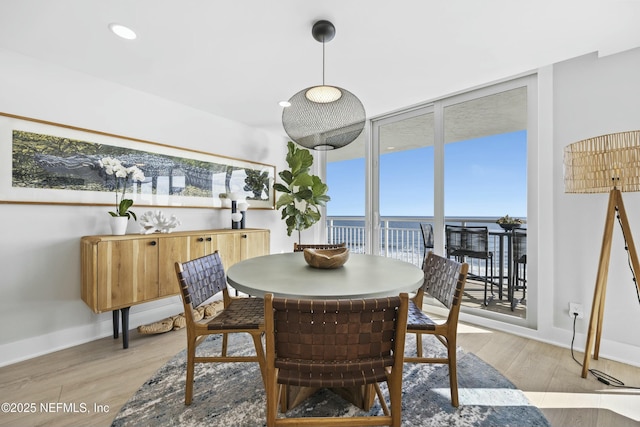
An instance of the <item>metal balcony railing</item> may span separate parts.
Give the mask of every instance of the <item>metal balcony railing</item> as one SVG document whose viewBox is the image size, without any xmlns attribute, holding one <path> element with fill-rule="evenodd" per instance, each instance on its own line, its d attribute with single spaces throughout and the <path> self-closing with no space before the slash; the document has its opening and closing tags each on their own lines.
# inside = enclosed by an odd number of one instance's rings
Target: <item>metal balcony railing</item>
<svg viewBox="0 0 640 427">
<path fill-rule="evenodd" d="M 380 230 L 380 254 L 421 266 L 425 251 L 419 223 L 433 223 L 433 217 L 408 218 L 396 217 L 382 218 Z M 365 226 L 363 217 L 327 217 L 327 234 L 329 243 L 336 243 L 345 242 L 350 250 L 354 253 L 365 253 Z M 495 222 L 497 218 L 475 217 L 456 217 L 447 219 L 446 223 L 454 225 L 484 225 L 497 234 L 489 234 L 489 250 L 493 252 L 494 266 L 490 276 L 496 278 L 507 277 L 508 271 L 508 240 L 503 241 L 502 252 L 500 248 L 500 234 L 502 230 Z M 467 261 L 470 265 L 470 273 L 484 276 L 484 263 L 476 259 L 468 259 Z M 502 264 L 502 273 L 500 269 L 500 264 Z"/>
</svg>

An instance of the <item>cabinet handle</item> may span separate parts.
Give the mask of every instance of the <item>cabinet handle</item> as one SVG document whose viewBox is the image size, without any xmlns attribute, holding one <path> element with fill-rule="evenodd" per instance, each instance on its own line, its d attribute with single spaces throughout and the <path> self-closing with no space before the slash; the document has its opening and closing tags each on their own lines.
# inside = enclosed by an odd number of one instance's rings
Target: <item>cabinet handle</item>
<svg viewBox="0 0 640 427">
<path fill-rule="evenodd" d="M 196 240 L 199 242 L 203 242 L 204 240 L 204 238 L 200 237 Z"/>
<path fill-rule="evenodd" d="M 157 242 L 156 241 L 152 241 L 151 240 L 150 245 L 153 246 L 157 245 Z"/>
<path fill-rule="evenodd" d="M 207 237 L 206 240 L 207 241 L 212 241 L 212 238 L 211 237 Z"/>
<path fill-rule="evenodd" d="M 244 234 L 240 237 L 245 238 L 249 237 L 245 234 Z"/>
</svg>

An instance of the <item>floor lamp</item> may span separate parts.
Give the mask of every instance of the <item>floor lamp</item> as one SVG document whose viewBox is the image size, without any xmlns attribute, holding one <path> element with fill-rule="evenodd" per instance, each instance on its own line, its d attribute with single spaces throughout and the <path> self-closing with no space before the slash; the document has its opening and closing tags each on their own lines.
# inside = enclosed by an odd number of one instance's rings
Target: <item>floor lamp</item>
<svg viewBox="0 0 640 427">
<path fill-rule="evenodd" d="M 608 271 L 611 249 L 613 228 L 617 211 L 631 266 L 637 291 L 640 292 L 639 284 L 635 278 L 635 272 L 640 271 L 640 267 L 622 198 L 622 192 L 640 191 L 640 130 L 598 136 L 570 144 L 564 149 L 564 177 L 566 193 L 609 193 L 609 198 L 598 268 L 584 357 L 582 377 L 586 378 L 589 368 L 592 346 L 594 349 L 593 358 L 598 360 L 603 318 Z"/>
</svg>

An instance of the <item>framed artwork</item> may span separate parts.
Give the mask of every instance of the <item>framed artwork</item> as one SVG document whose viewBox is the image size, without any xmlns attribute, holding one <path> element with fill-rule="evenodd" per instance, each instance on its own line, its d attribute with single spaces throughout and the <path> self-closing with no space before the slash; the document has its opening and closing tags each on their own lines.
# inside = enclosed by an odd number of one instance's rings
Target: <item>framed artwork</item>
<svg viewBox="0 0 640 427">
<path fill-rule="evenodd" d="M 224 208 L 230 206 L 230 196 L 246 200 L 251 209 L 275 209 L 275 194 L 273 187 L 276 171 L 273 165 L 232 158 L 158 143 L 8 114 L 0 112 L 0 203 L 80 204 L 101 205 L 115 205 L 114 176 L 106 173 L 102 160 L 107 157 L 119 160 L 124 167 L 136 166 L 144 173 L 144 180 L 127 183 L 126 198 L 133 199 L 135 206 L 207 208 Z"/>
</svg>

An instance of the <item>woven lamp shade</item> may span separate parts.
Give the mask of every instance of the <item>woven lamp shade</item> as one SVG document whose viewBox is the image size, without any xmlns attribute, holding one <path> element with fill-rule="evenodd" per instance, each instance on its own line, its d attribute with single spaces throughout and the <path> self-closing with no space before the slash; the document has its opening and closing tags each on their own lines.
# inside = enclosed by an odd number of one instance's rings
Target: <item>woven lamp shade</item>
<svg viewBox="0 0 640 427">
<path fill-rule="evenodd" d="M 315 102 L 309 99 L 307 92 L 315 88 L 311 87 L 303 90 L 295 94 L 289 101 L 291 106 L 283 110 L 282 121 L 285 131 L 292 140 L 304 147 L 317 150 L 328 150 L 341 148 L 354 141 L 363 130 L 366 118 L 364 106 L 358 98 L 350 92 L 342 88 L 336 88 L 341 95 L 339 99 L 328 102 Z"/>
<path fill-rule="evenodd" d="M 623 192 L 629 192 L 640 191 L 640 131 L 630 131 L 599 136 L 572 143 L 564 148 L 564 180 L 566 193 L 609 193 L 614 187 Z"/>
</svg>

